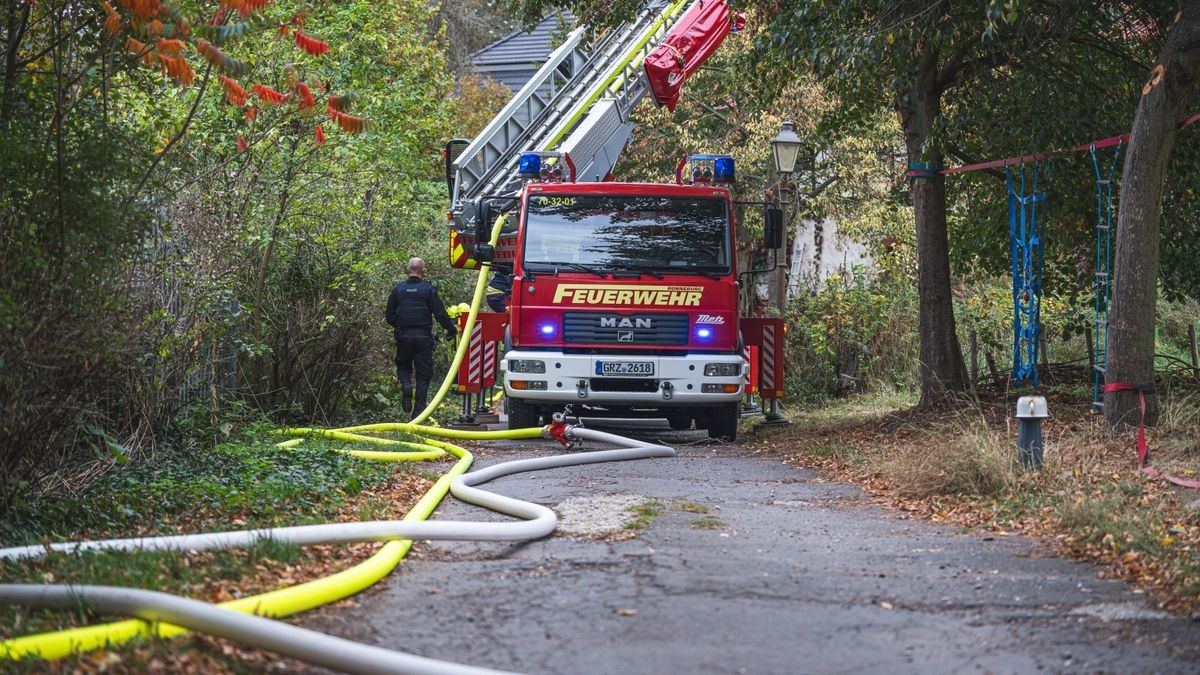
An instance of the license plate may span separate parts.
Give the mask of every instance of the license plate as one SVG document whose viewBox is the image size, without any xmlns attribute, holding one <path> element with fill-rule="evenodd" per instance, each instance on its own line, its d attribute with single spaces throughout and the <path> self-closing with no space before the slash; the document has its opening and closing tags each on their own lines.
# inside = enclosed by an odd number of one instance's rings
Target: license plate
<svg viewBox="0 0 1200 675">
<path fill-rule="evenodd" d="M 654 362 L 632 361 L 597 361 L 595 366 L 597 375 L 604 376 L 654 376 Z"/>
</svg>

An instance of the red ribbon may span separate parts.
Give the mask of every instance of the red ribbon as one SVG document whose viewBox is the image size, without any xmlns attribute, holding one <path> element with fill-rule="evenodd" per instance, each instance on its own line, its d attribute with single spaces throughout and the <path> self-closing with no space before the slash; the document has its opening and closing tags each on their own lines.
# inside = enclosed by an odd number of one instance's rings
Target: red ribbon
<svg viewBox="0 0 1200 675">
<path fill-rule="evenodd" d="M 1163 473 L 1152 467 L 1148 466 L 1148 444 L 1146 439 L 1145 422 L 1147 407 L 1145 395 L 1147 388 L 1124 383 L 1105 383 L 1103 391 L 1107 393 L 1126 391 L 1137 391 L 1139 395 L 1139 400 L 1141 415 L 1137 436 L 1138 469 L 1153 477 L 1163 479 L 1175 485 L 1192 489 L 1200 489 L 1200 481 L 1189 480 Z"/>
<path fill-rule="evenodd" d="M 1069 148 L 971 164 L 942 170 L 938 172 L 942 175 L 949 175 L 987 169 L 994 169 L 1038 161 L 1042 161 L 1063 155 L 1069 152 L 1086 152 L 1092 149 L 1099 149 L 1111 147 L 1129 142 L 1129 133 L 1078 145 Z M 1200 112 L 1190 117 L 1179 125 L 1180 130 L 1200 121 Z M 910 177 L 914 172 L 909 170 Z"/>
</svg>

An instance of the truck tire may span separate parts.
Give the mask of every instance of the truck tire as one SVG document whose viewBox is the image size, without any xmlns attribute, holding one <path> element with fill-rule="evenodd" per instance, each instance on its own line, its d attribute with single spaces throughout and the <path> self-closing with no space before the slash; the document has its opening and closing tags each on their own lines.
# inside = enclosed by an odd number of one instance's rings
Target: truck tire
<svg viewBox="0 0 1200 675">
<path fill-rule="evenodd" d="M 740 403 L 734 402 L 713 409 L 709 417 L 708 434 L 710 438 L 731 442 L 736 440 L 738 422 L 740 418 Z"/>
<path fill-rule="evenodd" d="M 674 414 L 666 416 L 669 425 L 672 430 L 689 430 L 692 426 L 692 418 L 689 414 L 683 413 L 685 414 Z"/>
<path fill-rule="evenodd" d="M 522 429 L 541 426 L 540 421 L 540 411 L 538 406 L 520 400 L 513 397 L 506 397 L 507 404 L 508 426 L 510 430 Z"/>
</svg>

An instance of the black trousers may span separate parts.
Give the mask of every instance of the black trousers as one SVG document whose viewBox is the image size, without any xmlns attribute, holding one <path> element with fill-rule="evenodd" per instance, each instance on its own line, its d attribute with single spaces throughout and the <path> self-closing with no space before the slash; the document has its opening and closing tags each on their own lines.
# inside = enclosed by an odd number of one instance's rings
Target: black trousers
<svg viewBox="0 0 1200 675">
<path fill-rule="evenodd" d="M 426 407 L 429 386 L 433 372 L 433 340 L 429 330 L 399 329 L 394 332 L 396 343 L 396 353 L 395 362 L 398 378 L 404 390 L 414 389 L 414 411 L 419 412 Z M 415 388 L 412 380 L 415 369 Z"/>
</svg>

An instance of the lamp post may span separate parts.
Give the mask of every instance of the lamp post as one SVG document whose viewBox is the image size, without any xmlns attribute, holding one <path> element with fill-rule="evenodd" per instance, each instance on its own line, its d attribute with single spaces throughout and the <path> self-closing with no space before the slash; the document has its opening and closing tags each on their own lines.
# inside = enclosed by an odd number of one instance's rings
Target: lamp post
<svg viewBox="0 0 1200 675">
<path fill-rule="evenodd" d="M 783 122 L 781 130 L 771 141 L 772 152 L 776 172 L 779 178 L 778 196 L 783 211 L 785 228 L 784 242 L 786 247 L 786 225 L 789 221 L 788 213 L 791 187 L 788 179 L 795 170 L 802 143 L 800 137 L 795 133 L 793 123 L 789 120 Z M 787 281 L 785 269 L 776 262 L 774 285 L 775 295 L 775 305 L 781 316 L 786 316 Z M 789 420 L 778 411 L 778 398 L 771 398 L 770 409 L 765 418 L 765 424 L 790 424 Z"/>
<path fill-rule="evenodd" d="M 788 210 L 791 199 L 791 185 L 789 181 L 791 174 L 795 171 L 802 143 L 800 138 L 794 131 L 794 124 L 790 120 L 783 122 L 781 130 L 771 141 L 772 151 L 776 173 L 779 179 L 778 189 L 776 194 L 784 214 L 785 232 L 784 241 L 786 247 L 786 225 L 789 221 Z M 786 271 L 776 264 L 774 283 L 775 298 L 773 298 L 776 309 L 783 315 L 786 310 Z"/>
<path fill-rule="evenodd" d="M 786 182 L 788 176 L 794 172 L 802 142 L 795 132 L 793 122 L 789 121 L 783 121 L 782 129 L 771 142 L 776 170 L 780 176 L 782 181 Z"/>
</svg>

